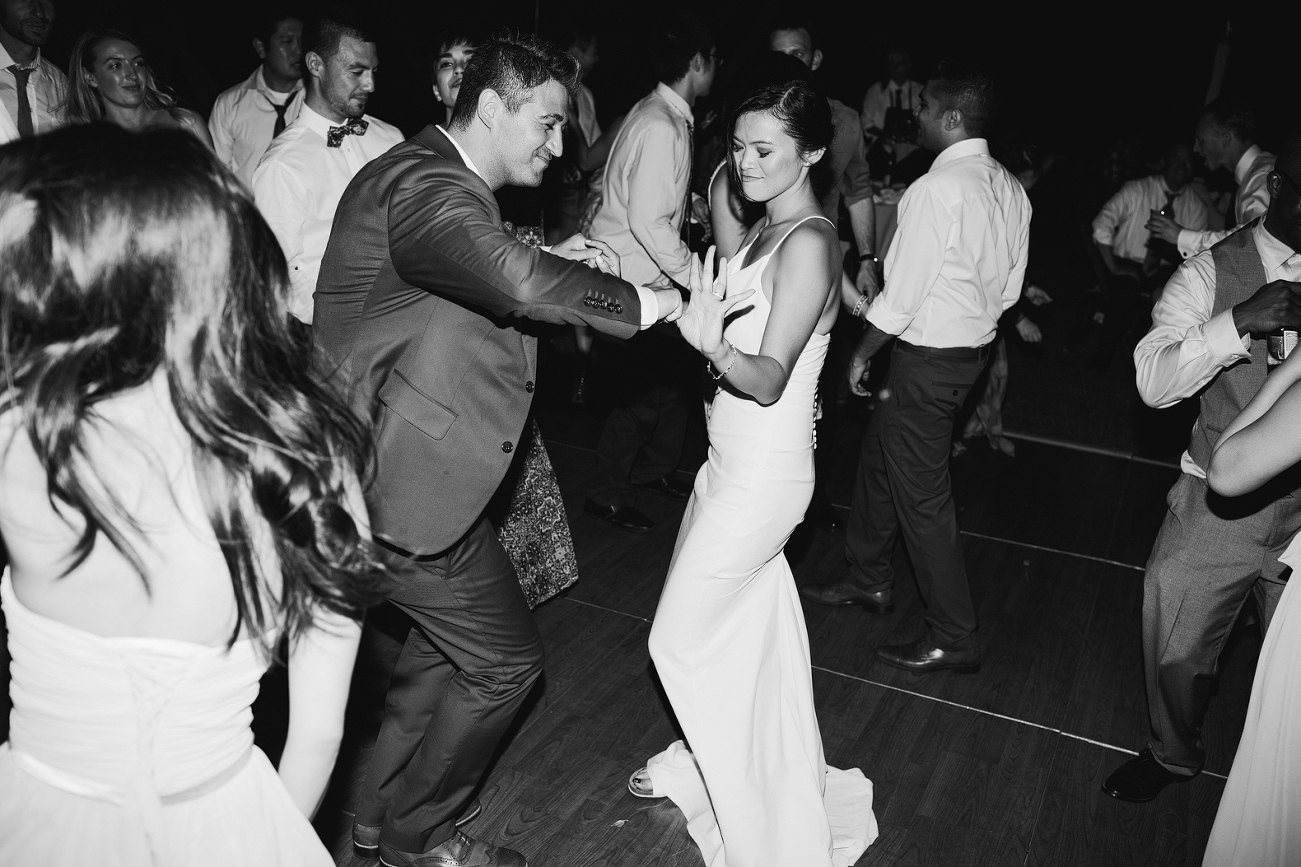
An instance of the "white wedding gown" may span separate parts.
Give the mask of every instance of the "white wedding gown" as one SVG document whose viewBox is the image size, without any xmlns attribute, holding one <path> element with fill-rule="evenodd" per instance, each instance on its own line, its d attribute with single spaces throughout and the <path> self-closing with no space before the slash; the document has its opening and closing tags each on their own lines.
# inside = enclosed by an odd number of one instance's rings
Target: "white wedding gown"
<svg viewBox="0 0 1301 867">
<path fill-rule="evenodd" d="M 253 744 L 251 707 L 267 664 L 251 640 L 238 640 L 230 650 L 171 639 L 102 637 L 44 617 L 26 609 L 16 597 L 7 572 L 0 576 L 0 599 L 7 624 L 13 706 L 8 741 L 0 745 L 0 865 L 131 867 L 228 867 L 233 864 L 266 867 L 333 867 L 333 860 L 305 816 L 297 809 L 268 758 Z"/>
<path fill-rule="evenodd" d="M 686 510 L 650 637 L 651 656 L 690 747 L 679 740 L 647 763 L 655 794 L 670 797 L 681 810 L 708 867 L 815 867 L 852 865 L 877 835 L 870 782 L 856 769 L 845 771 L 826 767 L 813 697 L 807 633 L 794 579 L 783 549 L 811 499 L 814 484 L 813 431 L 817 384 L 830 337 L 814 334 L 801 353 L 782 397 L 769 407 L 720 390 L 713 402 L 708 425 L 710 450 Z M 771 308 L 759 280 L 772 252 L 742 268 L 749 244 L 728 265 L 729 294 L 756 290 L 726 328 L 726 337 L 740 352 L 758 353 Z"/>
</svg>

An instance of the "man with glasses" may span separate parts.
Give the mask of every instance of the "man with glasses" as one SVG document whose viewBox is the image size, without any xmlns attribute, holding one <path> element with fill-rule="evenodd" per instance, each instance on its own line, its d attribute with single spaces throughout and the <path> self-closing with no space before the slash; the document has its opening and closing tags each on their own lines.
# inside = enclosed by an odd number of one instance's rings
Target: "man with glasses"
<svg viewBox="0 0 1301 867">
<path fill-rule="evenodd" d="M 1230 499 L 1209 491 L 1204 473 L 1219 435 L 1256 394 L 1268 375 L 1267 346 L 1269 333 L 1279 328 L 1301 329 L 1301 245 L 1301 142 L 1292 142 L 1265 181 L 1269 202 L 1266 215 L 1183 263 L 1165 287 L 1154 308 L 1152 328 L 1134 351 L 1138 390 L 1148 406 L 1166 407 L 1198 394 L 1201 409 L 1181 464 L 1182 473 L 1168 496 L 1168 511 L 1147 564 L 1144 582 L 1143 646 L 1151 738 L 1146 749 L 1111 774 L 1102 790 L 1123 801 L 1152 801 L 1168 783 L 1190 781 L 1202 768 L 1206 756 L 1200 729 L 1223 646 L 1248 595 L 1253 593 L 1264 632 L 1282 593 L 1285 568 L 1277 559 L 1301 527 L 1301 474 L 1294 469 L 1254 493 Z"/>
<path fill-rule="evenodd" d="M 590 236 L 609 244 L 619 256 L 623 278 L 637 285 L 687 285 L 692 253 L 684 236 L 692 205 L 691 182 L 694 151 L 694 102 L 710 93 L 719 62 L 711 33 L 691 17 L 675 17 L 651 35 L 651 60 L 660 83 L 630 110 L 611 148 L 603 176 L 600 207 L 592 221 Z M 633 484 L 673 499 L 686 499 L 692 489 L 674 476 L 682 453 L 689 412 L 680 387 L 687 368 L 699 375 L 695 355 L 676 334 L 650 330 L 627 343 L 633 357 L 619 367 L 626 400 L 607 417 L 598 446 L 598 477 L 587 497 L 584 510 L 621 529 L 642 533 L 653 528 L 654 522 L 635 506 Z"/>
<path fill-rule="evenodd" d="M 1145 227 L 1155 236 L 1177 246 L 1180 254 L 1186 258 L 1206 250 L 1251 221 L 1265 214 L 1269 204 L 1268 176 L 1275 166 L 1275 154 L 1264 151 L 1255 142 L 1255 114 L 1247 105 L 1221 98 L 1205 107 L 1196 127 L 1194 151 L 1204 158 L 1209 169 L 1225 168 L 1233 172 L 1237 186 L 1229 209 L 1229 226 L 1222 230 L 1198 230 L 1182 225 L 1170 217 L 1154 212 Z"/>
</svg>

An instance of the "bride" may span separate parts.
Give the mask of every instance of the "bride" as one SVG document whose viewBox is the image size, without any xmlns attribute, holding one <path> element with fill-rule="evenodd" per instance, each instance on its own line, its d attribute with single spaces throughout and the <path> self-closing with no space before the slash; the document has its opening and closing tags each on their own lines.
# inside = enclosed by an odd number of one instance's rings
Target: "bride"
<svg viewBox="0 0 1301 867">
<path fill-rule="evenodd" d="M 707 289 L 704 274 L 713 274 L 713 249 L 693 271 L 690 306 L 678 324 L 685 339 L 708 359 L 710 374 L 720 385 L 709 416 L 710 454 L 686 510 L 649 640 L 651 656 L 689 746 L 678 740 L 629 779 L 630 792 L 641 797 L 669 797 L 682 810 L 708 867 L 851 865 L 876 836 L 871 783 L 859 772 L 826 767 L 814 705 L 807 632 L 784 545 L 805 512 L 814 486 L 813 433 L 816 386 L 839 305 L 841 253 L 836 231 L 822 215 L 813 186 L 834 131 L 828 102 L 807 83 L 795 81 L 756 91 L 739 104 L 732 119 L 730 169 L 735 187 L 766 210 L 732 260 L 720 260 L 718 277 Z"/>
</svg>

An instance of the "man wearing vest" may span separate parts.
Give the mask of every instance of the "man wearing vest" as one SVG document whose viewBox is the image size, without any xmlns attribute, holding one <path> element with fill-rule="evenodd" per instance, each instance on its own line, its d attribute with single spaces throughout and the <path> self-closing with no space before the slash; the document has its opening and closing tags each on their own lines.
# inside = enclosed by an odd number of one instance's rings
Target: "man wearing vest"
<svg viewBox="0 0 1301 867">
<path fill-rule="evenodd" d="M 1254 591 L 1262 630 L 1266 629 L 1282 592 L 1285 568 L 1277 559 L 1301 525 L 1301 476 L 1296 468 L 1255 493 L 1233 499 L 1209 491 L 1204 474 L 1218 436 L 1259 390 L 1267 374 L 1267 334 L 1280 327 L 1301 328 L 1301 141 L 1290 141 L 1267 180 L 1270 202 L 1267 213 L 1206 251 L 1186 260 L 1165 287 L 1153 311 L 1153 326 L 1134 351 L 1138 390 L 1148 406 L 1167 407 L 1200 392 L 1200 412 L 1181 462 L 1182 474 L 1168 495 L 1168 511 L 1147 565 L 1143 609 L 1143 644 L 1151 739 L 1139 757 L 1123 764 L 1103 783 L 1103 790 L 1117 799 L 1136 802 L 1153 800 L 1168 783 L 1188 781 L 1199 773 L 1206 758 L 1200 729 L 1221 651 L 1248 593 Z"/>
</svg>

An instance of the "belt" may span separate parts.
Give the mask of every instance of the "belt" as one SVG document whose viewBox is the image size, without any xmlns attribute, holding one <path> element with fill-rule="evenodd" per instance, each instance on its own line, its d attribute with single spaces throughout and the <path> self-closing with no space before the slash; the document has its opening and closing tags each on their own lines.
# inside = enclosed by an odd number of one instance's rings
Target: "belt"
<svg viewBox="0 0 1301 867">
<path fill-rule="evenodd" d="M 918 346 L 896 338 L 895 345 L 897 350 L 925 357 L 959 360 L 970 360 L 983 361 L 988 359 L 991 353 L 992 342 L 976 347 L 946 347 L 942 348 Z"/>
</svg>

